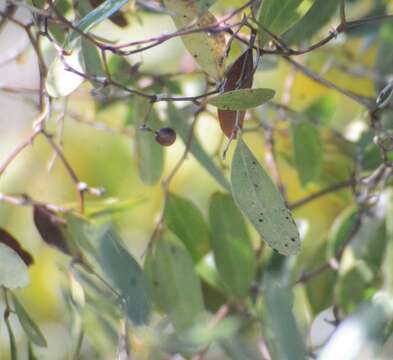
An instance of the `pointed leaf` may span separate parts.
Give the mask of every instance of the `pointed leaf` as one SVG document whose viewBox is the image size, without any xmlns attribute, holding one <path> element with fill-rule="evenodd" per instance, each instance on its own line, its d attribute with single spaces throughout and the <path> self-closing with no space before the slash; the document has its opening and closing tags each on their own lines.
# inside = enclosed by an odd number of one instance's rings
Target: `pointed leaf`
<svg viewBox="0 0 393 360">
<path fill-rule="evenodd" d="M 197 317 L 204 309 L 201 287 L 199 280 L 194 270 L 192 260 L 186 249 L 174 235 L 166 233 L 165 237 L 158 240 L 156 248 L 148 256 L 146 260 L 145 269 L 146 274 L 150 281 L 154 300 L 159 307 L 168 314 L 177 330 L 182 330 L 189 327 L 194 324 Z"/>
<path fill-rule="evenodd" d="M 318 179 L 322 169 L 323 151 L 321 138 L 317 127 L 309 122 L 305 121 L 300 121 L 292 124 L 292 135 L 294 150 L 295 163 L 300 181 L 303 187 L 307 185 L 311 181 Z"/>
<path fill-rule="evenodd" d="M 225 49 L 225 35 L 221 32 L 200 32 L 182 36 L 182 41 L 195 60 L 207 74 L 217 80 L 222 79 L 224 70 L 222 57 Z M 203 2 L 178 0 L 164 0 L 165 7 L 172 14 L 172 18 L 178 30 L 182 30 L 194 23 L 196 28 L 207 28 L 218 21 L 210 12 L 204 10 Z"/>
<path fill-rule="evenodd" d="M 108 279 L 112 282 L 113 286 L 119 291 L 125 301 L 126 310 L 129 318 L 137 325 L 145 323 L 148 319 L 150 311 L 147 282 L 139 265 L 129 252 L 124 248 L 118 235 L 111 226 L 106 226 L 101 232 L 100 236 L 96 239 L 99 263 Z"/>
<path fill-rule="evenodd" d="M 219 95 L 213 97 L 208 100 L 208 103 L 221 109 L 234 111 L 239 110 L 245 110 L 259 106 L 268 101 L 274 97 L 275 91 L 270 89 L 265 89 L 260 88 L 256 89 L 243 89 L 235 90 L 223 93 Z"/>
<path fill-rule="evenodd" d="M 229 190 L 230 186 L 227 180 L 215 163 L 214 163 L 209 155 L 205 151 L 199 142 L 194 136 L 191 143 L 190 148 L 189 146 L 190 151 L 206 170 L 215 178 L 217 182 L 227 190 Z M 191 128 L 190 119 L 190 114 L 182 110 L 178 109 L 172 104 L 168 102 L 168 119 L 173 128 L 177 131 L 179 135 L 185 144 L 187 144 L 190 133 Z"/>
<path fill-rule="evenodd" d="M 25 287 L 29 285 L 30 281 L 27 266 L 15 251 L 10 247 L 0 242 L 0 285 L 10 289 L 19 288 Z"/>
<path fill-rule="evenodd" d="M 236 206 L 231 196 L 227 194 L 214 193 L 210 200 L 209 215 L 211 230 L 211 241 L 216 265 L 219 273 L 222 279 L 231 293 L 241 298 L 247 296 L 255 276 L 256 267 L 254 250 L 242 215 Z"/>
<path fill-rule="evenodd" d="M 197 262 L 209 251 L 209 229 L 200 210 L 190 201 L 177 195 L 170 193 L 167 201 L 167 205 L 165 211 L 165 217 L 167 226 L 183 243 L 189 252 L 194 261 Z"/>
<path fill-rule="evenodd" d="M 5 230 L 1 228 L 0 229 L 0 243 L 4 244 L 13 249 L 19 256 L 24 262 L 27 266 L 29 266 L 34 263 L 33 257 L 32 256 L 29 252 L 22 248 L 22 247 L 18 241 L 9 233 Z"/>
<path fill-rule="evenodd" d="M 67 70 L 65 65 L 59 55 L 57 56 L 50 65 L 49 68 L 46 81 L 46 90 L 50 96 L 57 98 L 58 97 L 63 97 L 67 96 L 77 89 L 84 81 L 83 77 L 71 71 Z M 80 49 L 76 49 L 69 55 L 64 55 L 64 60 L 67 65 L 78 72 L 83 73 L 81 53 Z"/>
<path fill-rule="evenodd" d="M 17 296 L 12 295 L 12 299 L 14 304 L 15 311 L 21 325 L 31 342 L 40 347 L 47 347 L 47 343 L 45 338 L 37 325 L 31 318 L 28 313 L 23 306 L 16 297 Z"/>
<path fill-rule="evenodd" d="M 232 163 L 231 175 L 233 196 L 237 204 L 242 211 L 248 218 L 261 236 L 273 249 L 284 255 L 289 255 L 298 253 L 300 249 L 300 243 L 299 234 L 295 223 L 289 210 L 286 206 L 282 197 L 269 176 L 251 152 L 242 139 L 239 139 Z"/>
</svg>

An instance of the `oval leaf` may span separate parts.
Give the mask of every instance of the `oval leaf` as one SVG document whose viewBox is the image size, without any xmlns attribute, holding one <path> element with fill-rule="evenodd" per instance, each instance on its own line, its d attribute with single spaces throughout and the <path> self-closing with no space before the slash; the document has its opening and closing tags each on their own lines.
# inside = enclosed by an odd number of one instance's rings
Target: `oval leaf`
<svg viewBox="0 0 393 360">
<path fill-rule="evenodd" d="M 189 148 L 190 151 L 201 164 L 217 182 L 227 190 L 229 191 L 230 186 L 227 180 L 221 171 L 205 151 L 199 142 L 194 136 L 190 145 Z M 191 129 L 192 129 L 190 122 L 190 114 L 184 111 L 176 108 L 172 103 L 168 103 L 168 118 L 169 122 L 173 128 L 177 131 L 179 135 L 185 144 L 187 144 Z"/>
<path fill-rule="evenodd" d="M 270 89 L 257 88 L 259 89 L 243 89 L 230 91 L 216 96 L 209 99 L 208 103 L 221 109 L 228 110 L 245 110 L 259 106 L 268 101 L 274 97 L 275 91 Z"/>
<path fill-rule="evenodd" d="M 7 245 L 0 243 L 0 285 L 10 289 L 19 288 L 25 287 L 29 285 L 30 281 L 27 266 L 15 251 Z"/>
<path fill-rule="evenodd" d="M 183 243 L 189 252 L 194 261 L 197 262 L 209 251 L 209 229 L 200 210 L 190 201 L 174 194 L 170 193 L 168 199 L 165 211 L 165 217 L 167 226 Z"/>
<path fill-rule="evenodd" d="M 294 151 L 295 163 L 300 181 L 303 187 L 311 181 L 317 179 L 321 173 L 323 157 L 323 151 L 321 138 L 317 127 L 309 122 L 305 121 L 300 121 L 292 124 L 292 135 Z"/>
<path fill-rule="evenodd" d="M 179 330 L 187 328 L 194 324 L 197 316 L 204 310 L 204 307 L 200 282 L 194 270 L 192 260 L 186 249 L 173 234 L 167 234 L 158 241 L 155 251 L 149 254 L 146 260 L 145 268 L 146 274 L 150 281 L 154 300 L 159 307 L 168 314 L 172 321 L 174 326 Z"/>
<path fill-rule="evenodd" d="M 27 266 L 29 266 L 34 263 L 33 257 L 32 256 L 29 252 L 22 248 L 22 247 L 18 241 L 9 233 L 5 230 L 1 228 L 0 229 L 0 243 L 2 243 L 13 249 L 19 256 L 24 262 Z"/>
<path fill-rule="evenodd" d="M 298 230 L 289 210 L 286 206 L 280 193 L 269 176 L 251 152 L 242 139 L 239 139 L 232 162 L 231 176 L 233 196 L 238 206 L 249 219 L 263 239 L 274 249 L 284 255 L 289 255 L 298 253 L 300 249 L 300 242 Z"/>
<path fill-rule="evenodd" d="M 21 325 L 31 342 L 40 347 L 47 347 L 47 343 L 45 338 L 37 325 L 31 318 L 23 306 L 13 294 L 12 299 L 14 304 L 14 308 L 17 316 Z"/>
<path fill-rule="evenodd" d="M 226 286 L 231 293 L 241 298 L 248 295 L 251 284 L 254 279 L 256 270 L 255 255 L 247 230 L 243 217 L 233 201 L 231 196 L 227 194 L 214 193 L 210 200 L 209 215 L 211 230 L 211 243 L 216 265 L 219 273 Z"/>
<path fill-rule="evenodd" d="M 136 261 L 124 247 L 118 235 L 110 225 L 101 230 L 101 234 L 96 241 L 98 246 L 97 253 L 98 260 L 106 276 L 110 279 L 112 284 L 120 293 L 125 301 L 126 309 L 129 318 L 136 324 L 144 324 L 148 319 L 150 311 L 147 283 L 143 273 L 139 265 Z"/>
<path fill-rule="evenodd" d="M 224 93 L 230 91 L 240 88 L 240 89 L 251 88 L 253 80 L 253 63 L 252 50 L 247 50 L 233 63 L 226 74 L 224 82 Z M 235 130 L 237 112 L 234 111 L 218 109 L 218 117 L 222 131 L 229 139 L 232 135 Z M 242 128 L 245 115 L 245 112 L 240 112 L 238 123 L 240 129 Z"/>
</svg>

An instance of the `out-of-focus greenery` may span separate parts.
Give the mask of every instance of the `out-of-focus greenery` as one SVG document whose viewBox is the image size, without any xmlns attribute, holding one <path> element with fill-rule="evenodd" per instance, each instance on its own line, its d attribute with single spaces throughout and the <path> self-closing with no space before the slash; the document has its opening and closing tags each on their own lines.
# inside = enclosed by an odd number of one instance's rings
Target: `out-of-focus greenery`
<svg viewBox="0 0 393 360">
<path fill-rule="evenodd" d="M 165 0 L 161 2 L 137 1 L 45 1 L 0 1 L 0 72 L 7 81 L 0 83 L 0 103 L 5 107 L 0 118 L 0 226 L 9 234 L 0 236 L 0 307 L 5 319 L 0 321 L 0 359 L 351 359 L 392 359 L 393 214 L 392 181 L 393 3 L 387 0 L 274 0 L 254 1 L 234 15 L 246 2 L 233 1 Z M 252 90 L 240 87 L 234 95 L 197 96 L 220 88 L 232 63 L 252 45 L 255 65 Z M 214 104 L 228 110 L 247 110 L 243 129 L 229 140 L 222 132 Z M 232 33 L 216 28 L 166 40 L 161 36 L 191 25 L 202 29 L 233 15 L 219 25 L 231 27 Z M 159 45 L 133 54 L 120 53 L 143 45 L 115 49 L 116 45 L 143 40 L 157 36 Z M 156 142 L 154 131 L 167 127 L 174 128 L 178 137 L 173 145 L 165 148 Z M 34 265 L 24 264 L 19 246 L 33 255 Z M 222 60 L 229 40 L 233 41 L 228 55 Z M 27 68 L 34 75 L 27 81 L 23 79 Z M 237 28 L 246 14 L 249 25 Z M 275 91 L 272 101 L 260 96 Z M 46 64 L 39 72 L 37 57 Z M 330 38 L 314 50 L 311 45 Z M 44 114 L 37 132 L 37 117 Z M 133 95 L 134 90 L 150 96 Z"/>
</svg>

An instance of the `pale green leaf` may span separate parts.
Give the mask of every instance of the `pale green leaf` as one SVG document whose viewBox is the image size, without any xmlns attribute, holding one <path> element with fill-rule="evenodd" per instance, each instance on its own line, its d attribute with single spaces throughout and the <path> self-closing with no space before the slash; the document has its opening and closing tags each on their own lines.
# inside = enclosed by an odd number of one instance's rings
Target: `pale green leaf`
<svg viewBox="0 0 393 360">
<path fill-rule="evenodd" d="M 310 181 L 317 180 L 321 173 L 323 157 L 322 141 L 317 127 L 309 122 L 304 121 L 293 122 L 292 129 L 292 135 L 294 150 L 295 163 L 300 181 L 303 186 L 307 185 Z"/>
<path fill-rule="evenodd" d="M 64 55 L 64 58 L 63 62 L 59 55 L 54 59 L 49 68 L 46 81 L 46 90 L 51 97 L 63 97 L 67 96 L 78 88 L 84 81 L 85 78 L 71 71 L 67 70 L 66 65 L 80 73 L 84 73 L 80 49 L 75 49 L 70 56 Z"/>
<path fill-rule="evenodd" d="M 255 253 L 242 215 L 236 206 L 231 196 L 227 194 L 215 193 L 210 200 L 209 215 L 211 231 L 211 242 L 216 266 L 220 275 L 226 286 L 232 294 L 242 298 L 248 295 L 250 290 L 251 284 L 255 277 L 256 266 L 255 261 Z"/>
<path fill-rule="evenodd" d="M 219 108 L 220 109 L 237 111 L 235 110 L 245 110 L 259 106 L 266 102 L 270 100 L 274 97 L 275 91 L 270 89 L 256 88 L 258 89 L 242 89 L 230 91 L 224 93 L 213 97 L 208 100 L 208 103 Z"/>
<path fill-rule="evenodd" d="M 118 235 L 111 226 L 107 226 L 101 230 L 100 234 L 96 240 L 97 242 L 98 261 L 106 276 L 120 293 L 125 301 L 125 307 L 129 318 L 136 324 L 142 324 L 147 321 L 150 313 L 149 299 L 147 291 L 148 287 L 143 273 L 139 265 L 136 261 L 124 247 Z"/>
<path fill-rule="evenodd" d="M 197 262 L 206 254 L 209 249 L 209 229 L 200 210 L 190 201 L 177 195 L 170 193 L 168 199 L 165 211 L 165 217 L 167 226 L 183 243 L 189 252 L 194 261 Z"/>
<path fill-rule="evenodd" d="M 193 325 L 198 316 L 203 312 L 204 307 L 200 283 L 198 278 L 194 270 L 192 260 L 186 249 L 176 236 L 168 233 L 163 238 L 159 239 L 156 248 L 151 251 L 153 252 L 148 254 L 145 265 L 145 272 L 150 282 L 155 303 L 169 316 L 174 325 L 178 330 L 182 330 Z"/>
<path fill-rule="evenodd" d="M 45 338 L 40 330 L 38 326 L 32 319 L 23 306 L 16 297 L 17 296 L 12 295 L 12 299 L 14 304 L 14 308 L 17 316 L 21 325 L 25 332 L 31 342 L 40 347 L 47 347 L 47 343 Z"/>
<path fill-rule="evenodd" d="M 0 285 L 10 289 L 18 288 L 22 288 L 28 286 L 30 282 L 28 270 L 26 265 L 16 252 L 5 244 L 0 243 Z"/>
<path fill-rule="evenodd" d="M 295 223 L 289 210 L 286 206 L 284 200 L 269 176 L 251 152 L 242 139 L 239 139 L 232 162 L 231 176 L 233 196 L 238 206 L 251 222 L 263 239 L 274 249 L 284 255 L 289 255 L 298 253 L 300 249 L 300 243 L 299 234 Z"/>
<path fill-rule="evenodd" d="M 189 147 L 190 151 L 201 164 L 215 179 L 221 186 L 227 190 L 229 190 L 230 186 L 227 180 L 221 171 L 210 157 L 203 148 L 199 142 L 195 137 L 195 135 L 193 135 L 192 141 Z M 177 132 L 180 136 L 184 143 L 187 144 L 190 134 L 191 129 L 192 129 L 190 121 L 190 114 L 183 110 L 178 109 L 172 104 L 168 102 L 168 119 L 170 124 Z"/>
</svg>

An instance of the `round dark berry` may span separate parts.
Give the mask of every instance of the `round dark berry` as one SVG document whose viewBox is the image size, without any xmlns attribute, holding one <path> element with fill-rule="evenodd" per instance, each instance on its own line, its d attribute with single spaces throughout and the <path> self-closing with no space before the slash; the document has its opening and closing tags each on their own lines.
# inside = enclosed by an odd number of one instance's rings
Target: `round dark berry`
<svg viewBox="0 0 393 360">
<path fill-rule="evenodd" d="M 156 131 L 155 139 L 160 145 L 165 146 L 169 146 L 173 144 L 175 142 L 176 138 L 176 133 L 174 129 L 170 128 L 161 128 L 160 130 Z"/>
</svg>

